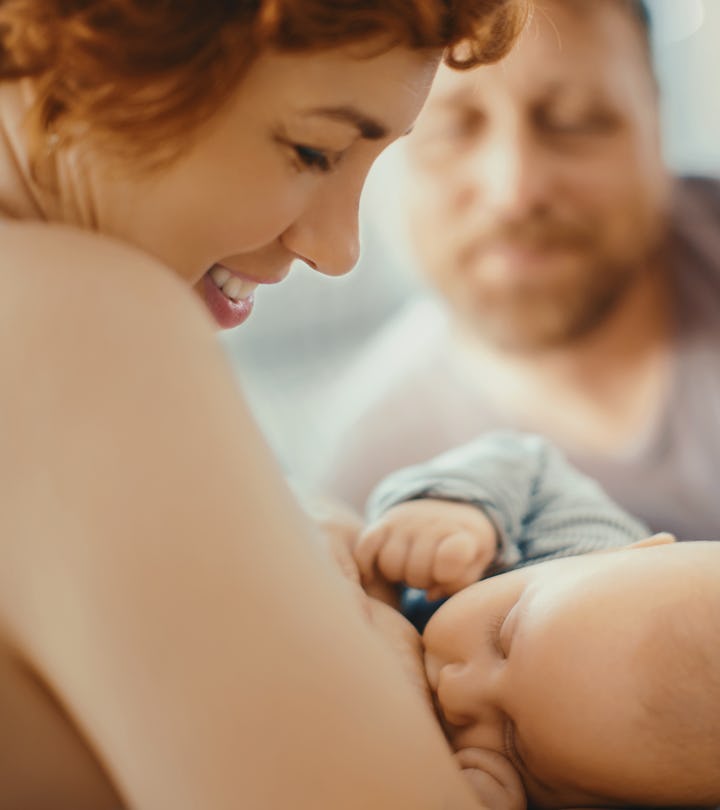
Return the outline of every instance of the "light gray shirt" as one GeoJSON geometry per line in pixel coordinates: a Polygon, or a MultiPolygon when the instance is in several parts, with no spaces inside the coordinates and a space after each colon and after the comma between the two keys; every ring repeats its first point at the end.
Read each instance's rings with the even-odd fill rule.
{"type": "Polygon", "coordinates": [[[574,469],[557,449],[540,436],[505,431],[486,434],[472,442],[449,451],[427,462],[395,472],[380,483],[368,500],[367,517],[372,522],[390,508],[402,502],[424,498],[434,498],[472,504],[486,512],[498,531],[498,552],[487,574],[492,575],[539,561],[627,545],[649,535],[648,529],[613,502],[596,482],[574,469]]]}
{"type": "MultiPolygon", "coordinates": [[[[572,464],[599,481],[615,500],[655,530],[672,532],[682,539],[720,539],[720,490],[717,483],[720,466],[720,182],[698,179],[677,182],[668,259],[672,275],[677,331],[675,338],[672,378],[664,401],[643,434],[619,452],[588,454],[563,448],[572,464]]],[[[361,508],[374,485],[391,471],[421,461],[491,430],[520,427],[492,407],[481,385],[470,379],[455,355],[446,314],[440,302],[430,299],[414,304],[369,347],[337,387],[345,392],[343,406],[333,403],[334,412],[347,411],[343,422],[332,429],[331,449],[317,478],[323,489],[361,508]]]]}

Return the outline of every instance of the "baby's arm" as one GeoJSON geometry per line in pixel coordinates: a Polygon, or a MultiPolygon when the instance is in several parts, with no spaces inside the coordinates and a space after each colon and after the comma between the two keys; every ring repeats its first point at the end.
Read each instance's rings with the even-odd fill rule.
{"type": "Polygon", "coordinates": [[[416,588],[427,589],[429,598],[433,599],[454,593],[478,580],[496,555],[498,534],[495,527],[483,511],[472,505],[430,498],[404,502],[392,507],[360,535],[354,550],[355,559],[366,587],[374,582],[376,574],[388,582],[401,582],[416,588]]]}
{"type": "Polygon", "coordinates": [[[368,516],[371,522],[399,503],[426,498],[460,502],[474,506],[485,513],[498,530],[498,550],[488,572],[495,573],[539,560],[625,545],[648,535],[648,530],[613,502],[597,483],[575,470],[555,447],[539,436],[510,432],[494,432],[439,456],[427,463],[404,469],[386,478],[372,494],[368,506],[368,516]]]}

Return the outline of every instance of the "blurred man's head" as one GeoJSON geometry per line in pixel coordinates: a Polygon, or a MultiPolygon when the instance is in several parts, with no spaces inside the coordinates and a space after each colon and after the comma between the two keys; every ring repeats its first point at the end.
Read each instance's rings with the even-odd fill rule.
{"type": "Polygon", "coordinates": [[[442,71],[408,145],[410,166],[408,203],[414,247],[428,276],[454,309],[494,344],[511,348],[530,349],[564,344],[591,331],[609,314],[655,255],[662,239],[669,183],[661,152],[657,90],[652,67],[648,31],[641,4],[632,0],[538,0],[533,21],[510,56],[497,65],[461,73],[442,71]]]}

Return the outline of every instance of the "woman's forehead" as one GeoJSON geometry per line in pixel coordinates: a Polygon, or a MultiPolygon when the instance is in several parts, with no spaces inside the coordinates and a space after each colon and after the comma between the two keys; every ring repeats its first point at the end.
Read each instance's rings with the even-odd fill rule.
{"type": "Polygon", "coordinates": [[[256,95],[269,110],[274,106],[284,106],[301,114],[321,110],[349,110],[357,120],[376,121],[381,127],[391,130],[408,126],[403,119],[409,114],[415,116],[429,89],[441,56],[440,52],[414,51],[400,46],[363,58],[345,48],[298,54],[268,51],[258,57],[239,87],[240,96],[256,95]]]}

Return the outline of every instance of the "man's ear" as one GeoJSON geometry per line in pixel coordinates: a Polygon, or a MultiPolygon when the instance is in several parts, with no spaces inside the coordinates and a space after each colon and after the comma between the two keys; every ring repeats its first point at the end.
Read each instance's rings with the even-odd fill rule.
{"type": "Polygon", "coordinates": [[[661,532],[633,543],[626,547],[626,549],[646,548],[650,547],[670,544],[676,542],[675,536],[666,532],[661,532]]]}

